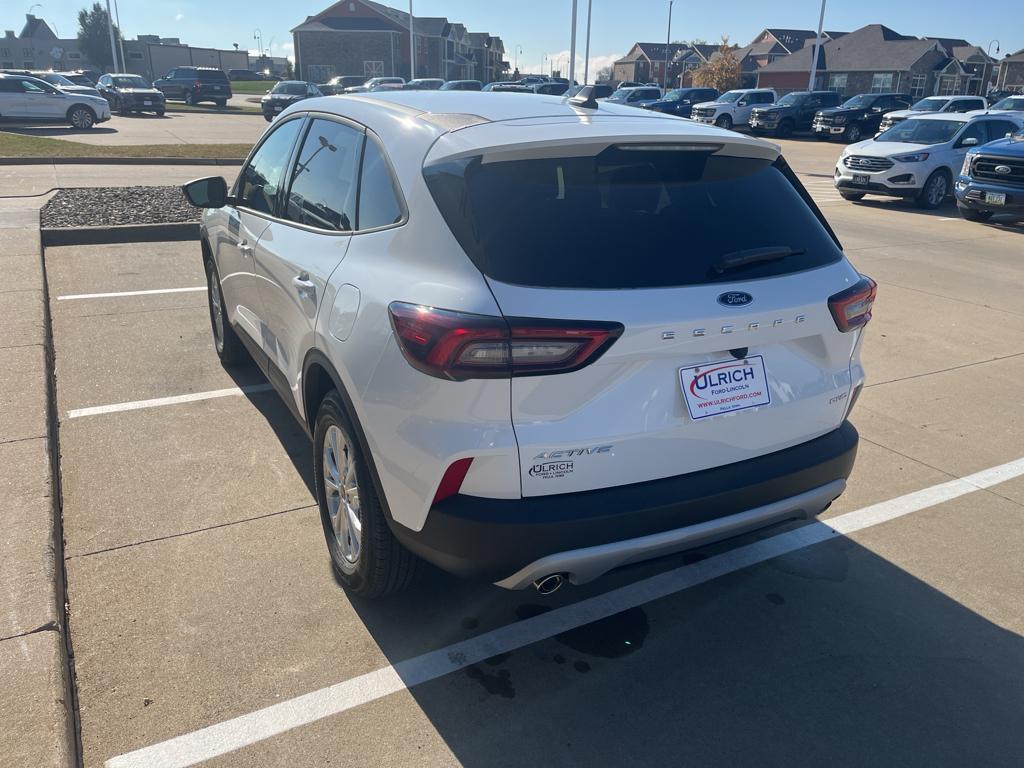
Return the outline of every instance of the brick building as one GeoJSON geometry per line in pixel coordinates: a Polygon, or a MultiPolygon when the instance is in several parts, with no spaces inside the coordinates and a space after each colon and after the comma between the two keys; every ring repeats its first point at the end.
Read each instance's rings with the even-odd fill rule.
{"type": "MultiPolygon", "coordinates": [[[[410,77],[409,45],[410,14],[370,0],[341,0],[292,29],[297,73],[303,78],[322,82],[336,75],[410,77]]],[[[501,38],[485,33],[469,32],[464,25],[441,17],[412,17],[412,31],[415,47],[415,76],[447,79],[476,79],[486,82],[502,79],[509,69],[501,38]]]]}
{"type": "Polygon", "coordinates": [[[1000,61],[996,85],[997,89],[1009,91],[1020,94],[1024,94],[1024,48],[1014,54],[1007,56],[1000,61]]]}

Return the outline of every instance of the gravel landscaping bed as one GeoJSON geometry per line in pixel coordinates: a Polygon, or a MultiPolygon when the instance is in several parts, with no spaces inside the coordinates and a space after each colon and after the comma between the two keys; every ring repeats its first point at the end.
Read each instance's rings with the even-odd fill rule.
{"type": "Polygon", "coordinates": [[[62,189],[41,210],[41,225],[46,228],[142,224],[197,221],[201,211],[189,204],[178,186],[162,186],[158,187],[113,187],[62,189]]]}

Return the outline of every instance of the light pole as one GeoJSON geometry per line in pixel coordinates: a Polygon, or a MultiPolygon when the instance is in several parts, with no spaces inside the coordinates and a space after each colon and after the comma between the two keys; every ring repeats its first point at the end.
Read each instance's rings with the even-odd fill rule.
{"type": "Polygon", "coordinates": [[[415,53],[414,30],[413,5],[413,0],[409,0],[409,23],[410,45],[410,81],[415,79],[415,53]]]}
{"type": "Polygon", "coordinates": [[[826,4],[826,0],[822,0],[816,39],[811,61],[808,86],[808,91],[813,91],[815,87],[816,72],[821,44],[821,41],[826,4]]]}
{"type": "Polygon", "coordinates": [[[587,15],[587,26],[585,47],[584,74],[584,81],[583,85],[587,85],[589,81],[589,58],[591,27],[592,5],[592,0],[588,0],[587,15]]]}
{"type": "Polygon", "coordinates": [[[113,71],[117,71],[117,53],[113,28],[113,22],[110,4],[110,0],[106,0],[108,19],[108,28],[111,50],[113,71]]]}
{"type": "Polygon", "coordinates": [[[121,58],[121,70],[127,72],[127,65],[123,43],[123,36],[121,29],[117,0],[114,0],[114,10],[118,33],[117,37],[121,58]]]}
{"type": "Polygon", "coordinates": [[[521,45],[516,45],[514,51],[514,68],[518,73],[518,56],[522,51],[523,49],[521,45]]]}
{"type": "Polygon", "coordinates": [[[253,39],[257,42],[258,58],[262,58],[263,54],[262,43],[262,34],[260,29],[256,28],[254,31],[253,39]]]}
{"type": "Polygon", "coordinates": [[[568,64],[569,76],[568,77],[570,88],[574,83],[576,48],[577,14],[577,0],[572,0],[571,9],[571,30],[570,51],[568,64]]]}
{"type": "Polygon", "coordinates": [[[663,76],[663,90],[667,91],[668,79],[668,73],[670,52],[671,34],[672,12],[674,0],[669,0],[668,25],[666,40],[666,45],[663,76]]]}
{"type": "Polygon", "coordinates": [[[1000,53],[1001,44],[999,40],[994,39],[988,44],[987,51],[988,54],[991,58],[991,47],[994,42],[996,45],[996,54],[1000,53]]]}

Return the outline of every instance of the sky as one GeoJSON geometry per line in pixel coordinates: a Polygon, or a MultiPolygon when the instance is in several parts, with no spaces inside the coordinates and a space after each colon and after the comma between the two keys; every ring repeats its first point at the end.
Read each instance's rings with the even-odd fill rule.
{"type": "MultiPolygon", "coordinates": [[[[231,49],[234,42],[255,52],[254,33],[260,29],[264,49],[277,56],[292,56],[291,28],[330,5],[328,1],[226,0],[117,0],[122,31],[127,39],[143,33],[178,38],[191,45],[231,49]]],[[[849,31],[870,23],[882,23],[903,34],[964,38],[987,49],[1009,53],[1024,49],[1024,1],[996,0],[982,4],[984,11],[974,12],[961,0],[829,0],[826,8],[825,29],[849,31]]],[[[571,0],[414,0],[413,7],[416,16],[445,16],[466,25],[470,31],[484,31],[503,37],[508,59],[524,72],[550,71],[552,60],[567,69],[571,27],[571,0]]],[[[820,11],[820,0],[732,0],[728,2],[673,0],[672,40],[704,39],[712,43],[729,34],[730,41],[745,45],[765,27],[815,29],[820,11]]],[[[609,0],[592,0],[591,73],[626,53],[635,41],[657,42],[666,40],[669,0],[631,0],[626,4],[609,0]]],[[[46,20],[64,38],[77,33],[77,12],[87,0],[47,0],[30,11],[46,20]]],[[[19,32],[30,9],[30,0],[5,0],[2,28],[19,32]]],[[[578,0],[577,66],[582,68],[587,0],[578,0]]],[[[407,11],[408,0],[392,0],[389,4],[407,11]]]]}

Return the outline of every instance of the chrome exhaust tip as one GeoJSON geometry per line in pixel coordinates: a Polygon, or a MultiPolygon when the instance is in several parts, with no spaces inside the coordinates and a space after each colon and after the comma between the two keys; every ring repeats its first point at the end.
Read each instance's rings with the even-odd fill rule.
{"type": "Polygon", "coordinates": [[[542,595],[548,595],[552,594],[562,586],[565,580],[565,576],[559,573],[555,573],[538,579],[534,582],[534,586],[538,593],[542,595]]]}

